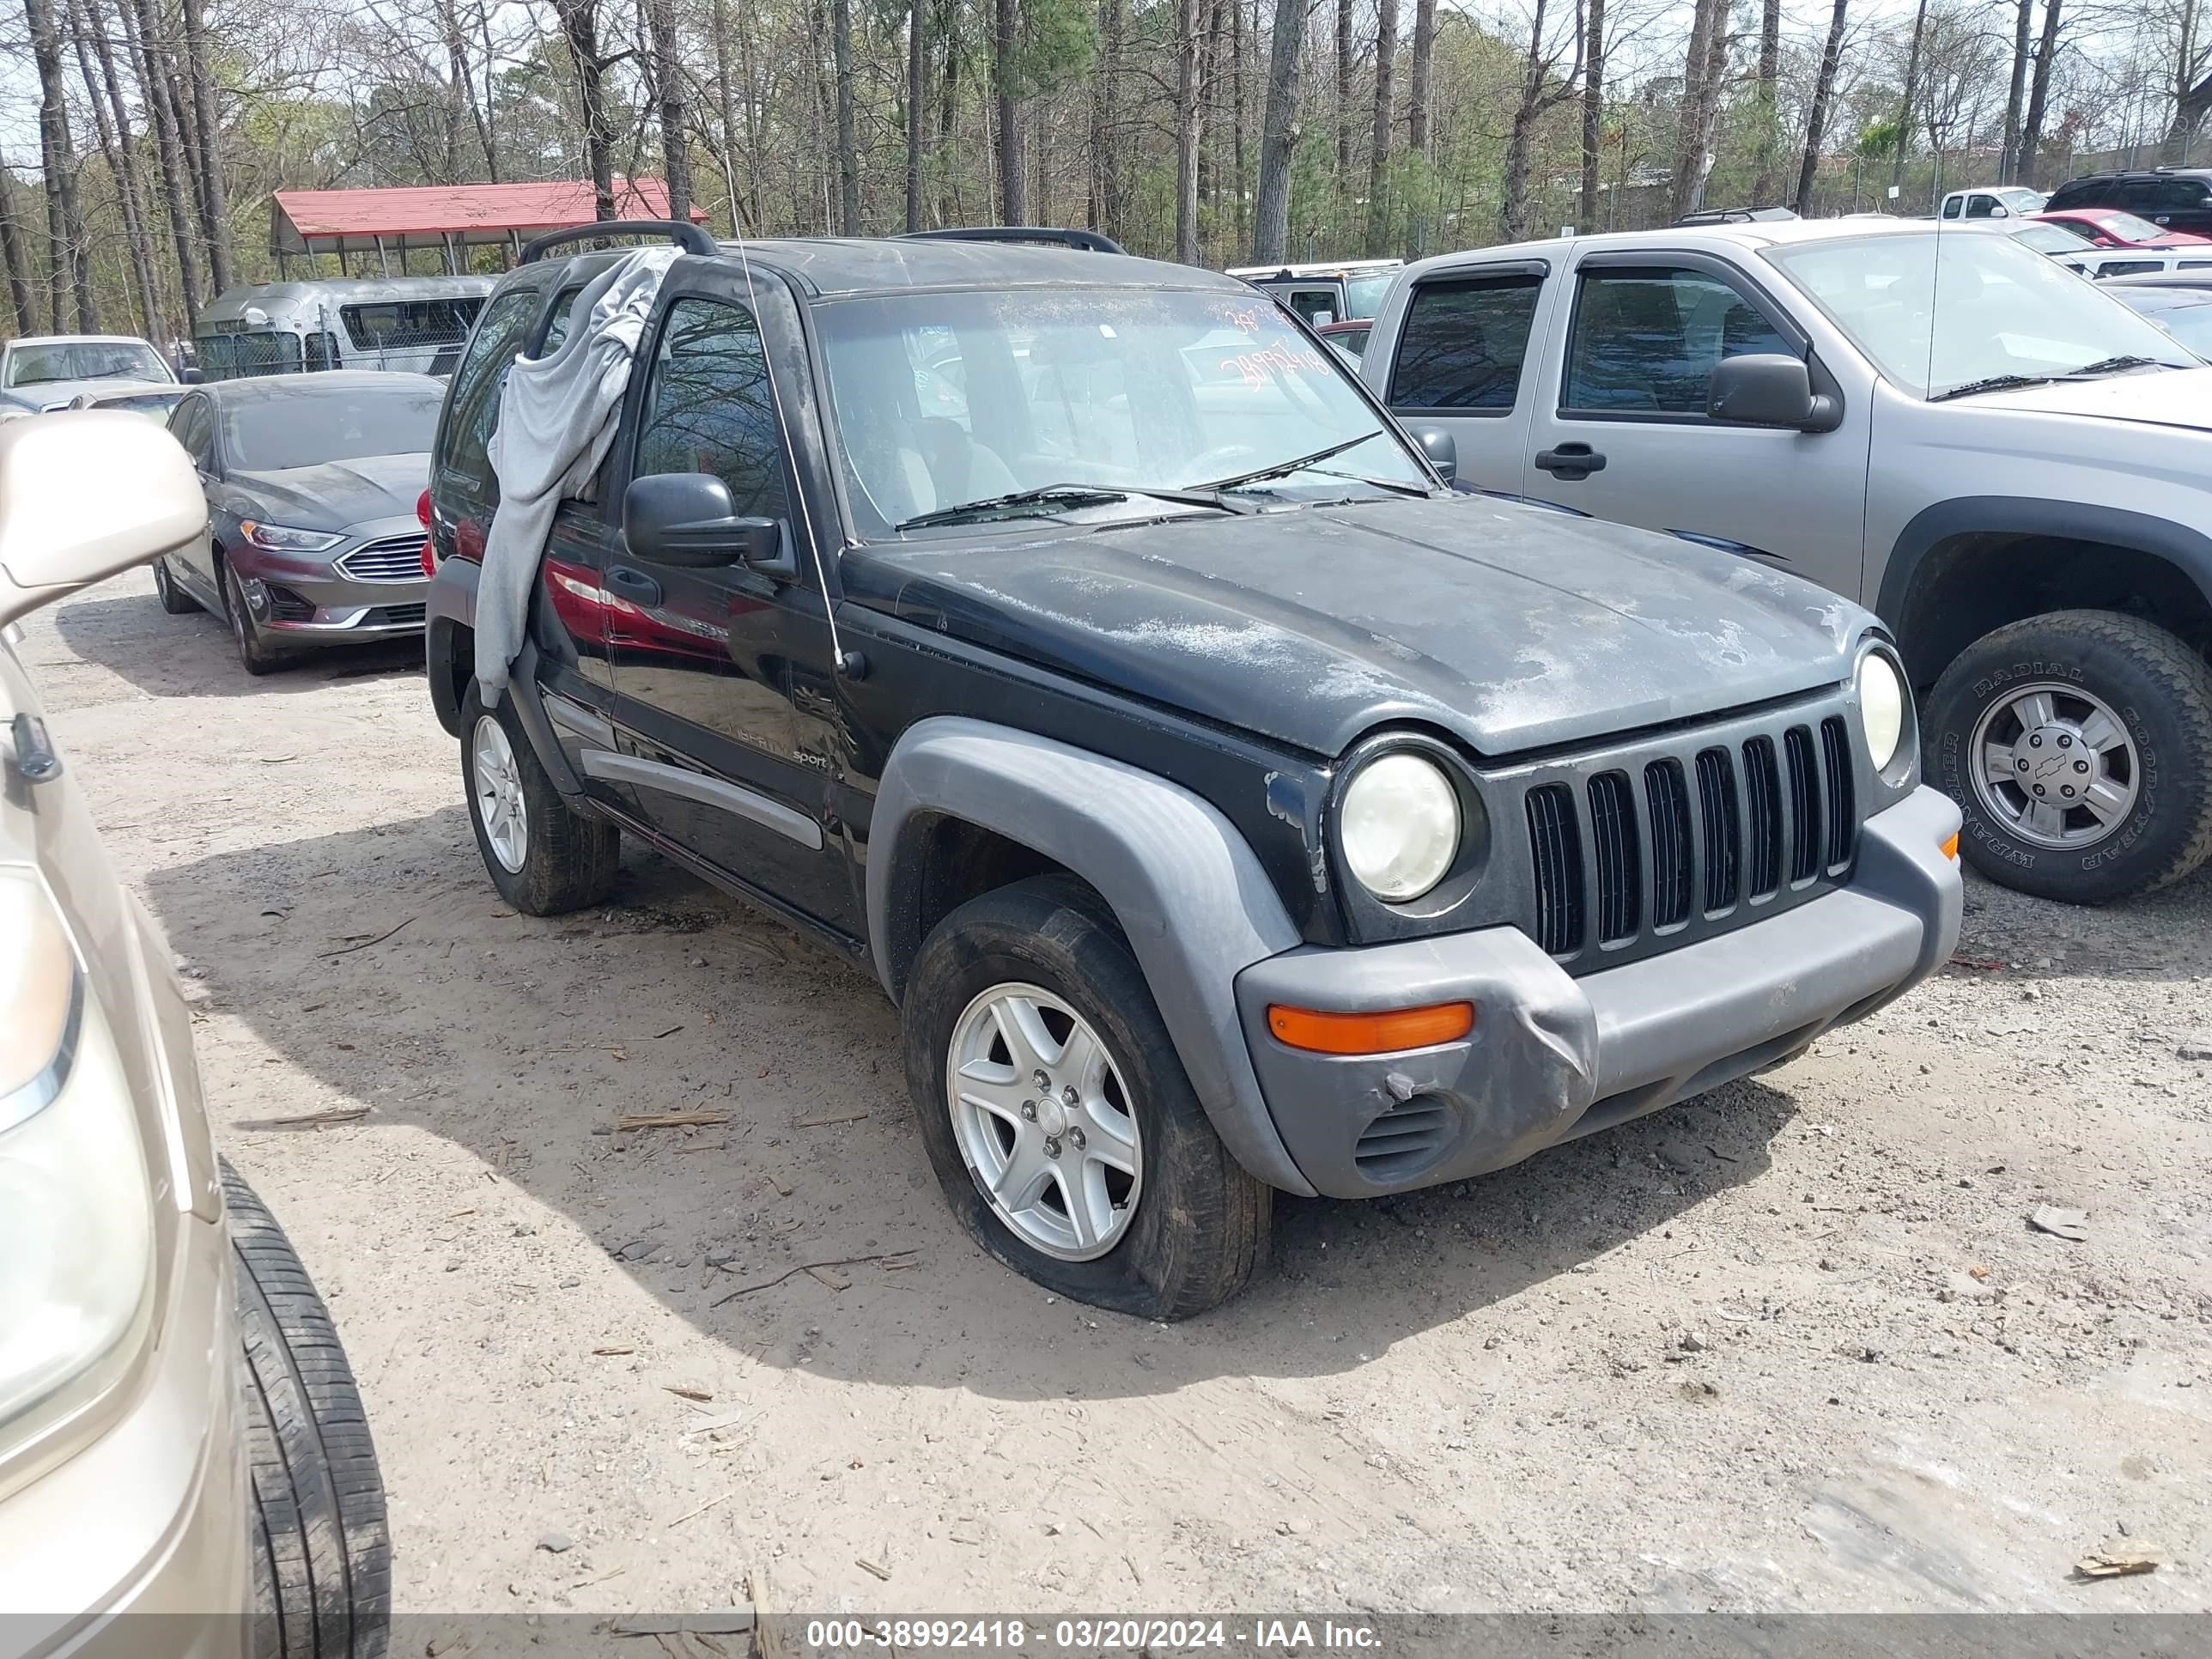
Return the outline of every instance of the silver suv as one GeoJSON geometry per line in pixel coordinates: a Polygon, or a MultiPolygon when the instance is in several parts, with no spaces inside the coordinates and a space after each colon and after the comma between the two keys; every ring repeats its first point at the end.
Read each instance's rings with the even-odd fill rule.
{"type": "Polygon", "coordinates": [[[1898,634],[1923,701],[1927,771],[1963,808],[1965,854],[1984,874],[2023,890],[2077,902],[2098,902],[2179,879],[2212,846],[2212,368],[2080,276],[1994,229],[1931,222],[1779,220],[1557,240],[1442,256],[1406,268],[1382,306],[1360,374],[1435,449],[1449,440],[1462,483],[1648,528],[1803,576],[1875,608],[1898,634]]]}
{"type": "Polygon", "coordinates": [[[205,506],[185,453],[159,426],[131,413],[44,415],[0,426],[0,1653],[225,1659],[301,1653],[373,1659],[385,1651],[389,1566],[383,1493],[359,1400],[328,1315],[281,1229],[211,1147],[183,1001],[160,928],[116,876],[13,648],[17,617],[202,533],[205,506]]]}

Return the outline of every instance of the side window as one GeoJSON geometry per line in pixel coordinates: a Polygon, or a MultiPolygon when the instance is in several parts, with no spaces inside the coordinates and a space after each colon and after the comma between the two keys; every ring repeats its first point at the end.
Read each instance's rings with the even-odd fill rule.
{"type": "Polygon", "coordinates": [[[1760,311],[1722,279],[1698,270],[1662,267],[1585,269],[1580,276],[1561,406],[1567,410],[1704,416],[1711,370],[1725,357],[1752,353],[1798,354],[1794,345],[1778,332],[1760,311]]]}
{"type": "Polygon", "coordinates": [[[657,341],[637,442],[634,476],[698,471],[719,477],[729,487],[736,514],[777,518],[786,512],[781,437],[763,343],[753,315],[735,304],[685,297],[670,306],[657,341]]]}
{"type": "Polygon", "coordinates": [[[1998,206],[1996,198],[1989,195],[1977,193],[1968,199],[1965,216],[1969,219],[1995,217],[1998,206]]]}
{"type": "Polygon", "coordinates": [[[581,285],[573,285],[559,291],[555,299],[544,341],[533,361],[552,355],[566,337],[570,325],[572,303],[581,290],[581,285]]]}
{"type": "Polygon", "coordinates": [[[2093,181],[2079,181],[2064,186],[2053,193],[2045,204],[2045,211],[2063,210],[2093,204],[2097,188],[2093,181]]]}
{"type": "Polygon", "coordinates": [[[305,336],[305,368],[310,372],[333,369],[340,365],[335,337],[328,332],[314,332],[305,336]]]}
{"type": "Polygon", "coordinates": [[[2104,263],[2097,270],[2095,274],[2100,279],[2160,272],[2165,268],[2162,261],[2155,260],[2115,260],[2104,263]]]}
{"type": "Polygon", "coordinates": [[[1503,412],[1514,407],[1542,278],[1533,274],[1424,283],[1413,292],[1401,335],[1387,400],[1393,407],[1503,412]]]}
{"type": "Polygon", "coordinates": [[[212,424],[207,398],[196,397],[182,400],[172,419],[170,430],[197,466],[204,471],[208,468],[211,454],[212,424]]]}
{"type": "Polygon", "coordinates": [[[1291,289],[1285,296],[1289,307],[1310,325],[1322,326],[1337,319],[1341,307],[1337,292],[1334,288],[1291,289]]]}
{"type": "Polygon", "coordinates": [[[539,292],[524,289],[502,295],[483,311],[462,362],[451,383],[440,470],[464,475],[481,493],[495,494],[496,485],[486,452],[497,417],[499,393],[507,368],[521,347],[542,299],[539,292]]]}

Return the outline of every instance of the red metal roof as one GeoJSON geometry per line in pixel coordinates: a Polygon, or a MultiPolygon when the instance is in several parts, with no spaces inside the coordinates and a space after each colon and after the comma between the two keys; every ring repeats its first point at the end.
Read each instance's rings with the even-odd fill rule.
{"type": "MultiPolygon", "coordinates": [[[[276,191],[274,206],[301,239],[428,236],[470,232],[532,233],[590,223],[595,217],[594,190],[590,181],[563,180],[541,183],[276,191]]],[[[617,217],[666,218],[669,197],[663,179],[617,178],[613,181],[617,217]]],[[[695,222],[706,220],[707,213],[695,204],[690,216],[695,222]]]]}

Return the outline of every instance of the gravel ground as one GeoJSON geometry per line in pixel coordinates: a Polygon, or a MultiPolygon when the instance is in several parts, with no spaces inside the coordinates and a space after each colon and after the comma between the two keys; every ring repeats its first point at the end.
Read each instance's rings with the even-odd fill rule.
{"type": "Polygon", "coordinates": [[[435,726],[411,652],[329,656],[270,680],[248,680],[210,617],[164,616],[139,571],[32,620],[22,652],[118,861],[165,925],[197,998],[198,1048],[219,1139],[287,1224],[334,1309],[366,1393],[390,1491],[402,1611],[646,1611],[761,1599],[780,1611],[2202,1609],[2212,1600],[2212,1015],[2205,989],[2212,876],[2100,913],[2066,911],[1972,883],[1959,963],[1909,999],[1786,1068],[1473,1182],[1382,1203],[1280,1202],[1273,1270],[1237,1305],[1172,1329],[1058,1302],[980,1255],[948,1218],[908,1116],[889,1006],[857,969],[635,848],[606,908],[546,921],[510,913],[481,873],[461,802],[455,746],[435,726]],[[2150,1576],[2075,1583],[2075,1558],[2121,1533],[2161,1547],[2150,1576]],[[607,1134],[618,1110],[727,1109],[727,1128],[607,1134]],[[2087,1213],[2078,1243],[2029,1227],[2046,1204],[2087,1213]],[[302,1129],[280,1120],[365,1109],[353,1121],[302,1129]]]}

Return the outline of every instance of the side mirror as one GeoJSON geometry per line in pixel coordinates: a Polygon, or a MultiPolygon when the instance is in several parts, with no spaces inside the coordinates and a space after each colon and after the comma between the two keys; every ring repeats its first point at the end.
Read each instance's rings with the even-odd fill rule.
{"type": "Polygon", "coordinates": [[[181,384],[188,386],[197,386],[204,383],[205,379],[204,371],[197,367],[186,367],[180,372],[179,380],[181,384]]]}
{"type": "Polygon", "coordinates": [[[720,478],[706,473],[670,473],[633,479],[624,494],[622,531],[630,554],[641,560],[678,568],[714,568],[738,562],[771,568],[786,567],[781,525],[773,519],[736,516],[728,486],[720,478]]]}
{"type": "Polygon", "coordinates": [[[190,543],[202,532],[208,519],[204,495],[185,452],[163,428],[137,413],[93,410],[69,416],[27,418],[0,423],[0,625],[71,592],[190,543]]]}
{"type": "Polygon", "coordinates": [[[1747,354],[1723,359],[1714,369],[1710,380],[1707,411],[1711,419],[1738,424],[1804,430],[1818,427],[1828,411],[1822,406],[1833,400],[1815,398],[1807,363],[1796,356],[1782,354],[1747,354]]]}
{"type": "Polygon", "coordinates": [[[1456,442],[1449,431],[1440,427],[1422,424],[1411,427],[1410,431],[1431,464],[1448,485],[1456,482],[1456,442]]]}

